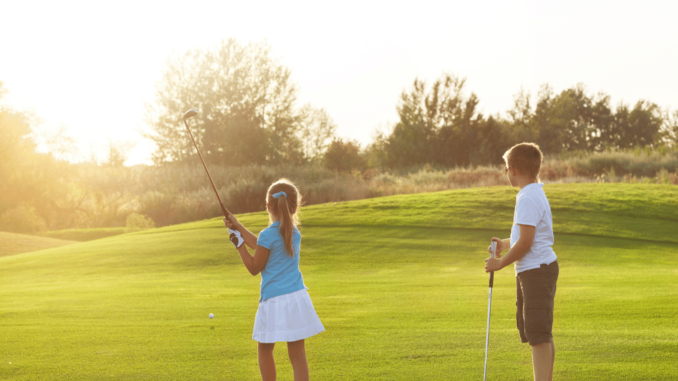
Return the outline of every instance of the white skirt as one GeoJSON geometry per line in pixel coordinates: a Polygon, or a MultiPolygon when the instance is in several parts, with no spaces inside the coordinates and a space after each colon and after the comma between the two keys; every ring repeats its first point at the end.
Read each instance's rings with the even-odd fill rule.
{"type": "Polygon", "coordinates": [[[306,288],[298,291],[268,299],[259,303],[254,323],[253,340],[262,343],[274,343],[279,341],[290,342],[306,339],[325,330],[316,312],[306,288]]]}

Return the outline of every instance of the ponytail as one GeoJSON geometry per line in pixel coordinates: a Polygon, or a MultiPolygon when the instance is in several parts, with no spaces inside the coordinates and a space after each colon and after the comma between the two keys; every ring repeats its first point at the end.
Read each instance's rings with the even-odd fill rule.
{"type": "MultiPolygon", "coordinates": [[[[301,204],[301,195],[295,186],[289,180],[281,179],[269,187],[267,198],[268,210],[277,217],[280,222],[279,231],[284,241],[285,250],[290,257],[294,258],[295,254],[293,243],[293,234],[295,229],[300,225],[297,213],[298,209],[301,204]]],[[[270,223],[273,222],[272,217],[270,223]]]]}
{"type": "Polygon", "coordinates": [[[282,196],[278,198],[278,210],[280,221],[280,225],[279,230],[284,240],[286,250],[288,254],[293,258],[295,254],[293,248],[292,237],[294,226],[293,220],[290,212],[286,196],[282,196]]]}

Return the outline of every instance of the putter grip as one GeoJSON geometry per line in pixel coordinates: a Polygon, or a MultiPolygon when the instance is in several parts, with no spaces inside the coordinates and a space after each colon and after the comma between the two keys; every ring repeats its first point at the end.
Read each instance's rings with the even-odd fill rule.
{"type": "Polygon", "coordinates": [[[489,287],[491,288],[493,287],[494,273],[495,272],[490,272],[489,287]]]}

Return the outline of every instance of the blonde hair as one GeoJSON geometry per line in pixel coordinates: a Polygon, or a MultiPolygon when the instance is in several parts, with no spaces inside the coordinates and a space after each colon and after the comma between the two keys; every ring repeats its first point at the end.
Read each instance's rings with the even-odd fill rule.
{"type": "Polygon", "coordinates": [[[295,253],[292,240],[293,232],[296,227],[300,226],[300,222],[297,213],[302,203],[302,196],[294,184],[289,180],[282,178],[271,185],[268,190],[267,195],[267,203],[269,212],[269,224],[273,222],[273,214],[280,220],[279,231],[283,238],[287,254],[294,258],[295,253]],[[277,199],[272,196],[279,192],[285,192],[286,196],[281,196],[277,199]]]}
{"type": "Polygon", "coordinates": [[[538,145],[534,143],[520,143],[507,150],[503,156],[507,166],[510,166],[518,170],[521,174],[531,176],[529,177],[539,181],[539,175],[543,159],[543,155],[538,145]]]}

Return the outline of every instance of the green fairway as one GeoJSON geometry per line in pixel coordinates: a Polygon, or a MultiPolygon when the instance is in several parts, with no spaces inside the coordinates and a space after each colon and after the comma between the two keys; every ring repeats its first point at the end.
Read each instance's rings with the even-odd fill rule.
{"type": "Polygon", "coordinates": [[[52,231],[48,231],[41,234],[46,237],[76,241],[88,241],[123,234],[125,233],[125,227],[116,227],[114,228],[103,228],[81,229],[71,229],[52,231]]]}
{"type": "MultiPolygon", "coordinates": [[[[58,379],[87,380],[259,380],[255,342],[251,339],[261,277],[251,277],[240,261],[219,218],[95,240],[52,249],[0,258],[0,380],[58,379]]],[[[310,294],[326,331],[307,340],[307,353],[312,380],[482,380],[488,297],[488,276],[482,269],[491,236],[509,236],[517,190],[505,186],[399,196],[310,206],[303,209],[301,269],[310,294]]],[[[678,372],[678,187],[669,185],[565,184],[544,186],[552,206],[560,273],[556,302],[554,333],[557,353],[554,380],[677,380],[678,372]]],[[[495,274],[488,372],[489,380],[532,380],[530,347],[520,343],[515,323],[515,280],[512,267],[495,274]]],[[[293,380],[285,344],[279,343],[275,352],[279,380],[293,380]]],[[[248,227],[256,233],[267,225],[265,213],[237,216],[248,227]]]]}
{"type": "Polygon", "coordinates": [[[74,241],[28,235],[5,232],[0,232],[0,257],[30,252],[68,245],[75,243],[74,241]]]}

